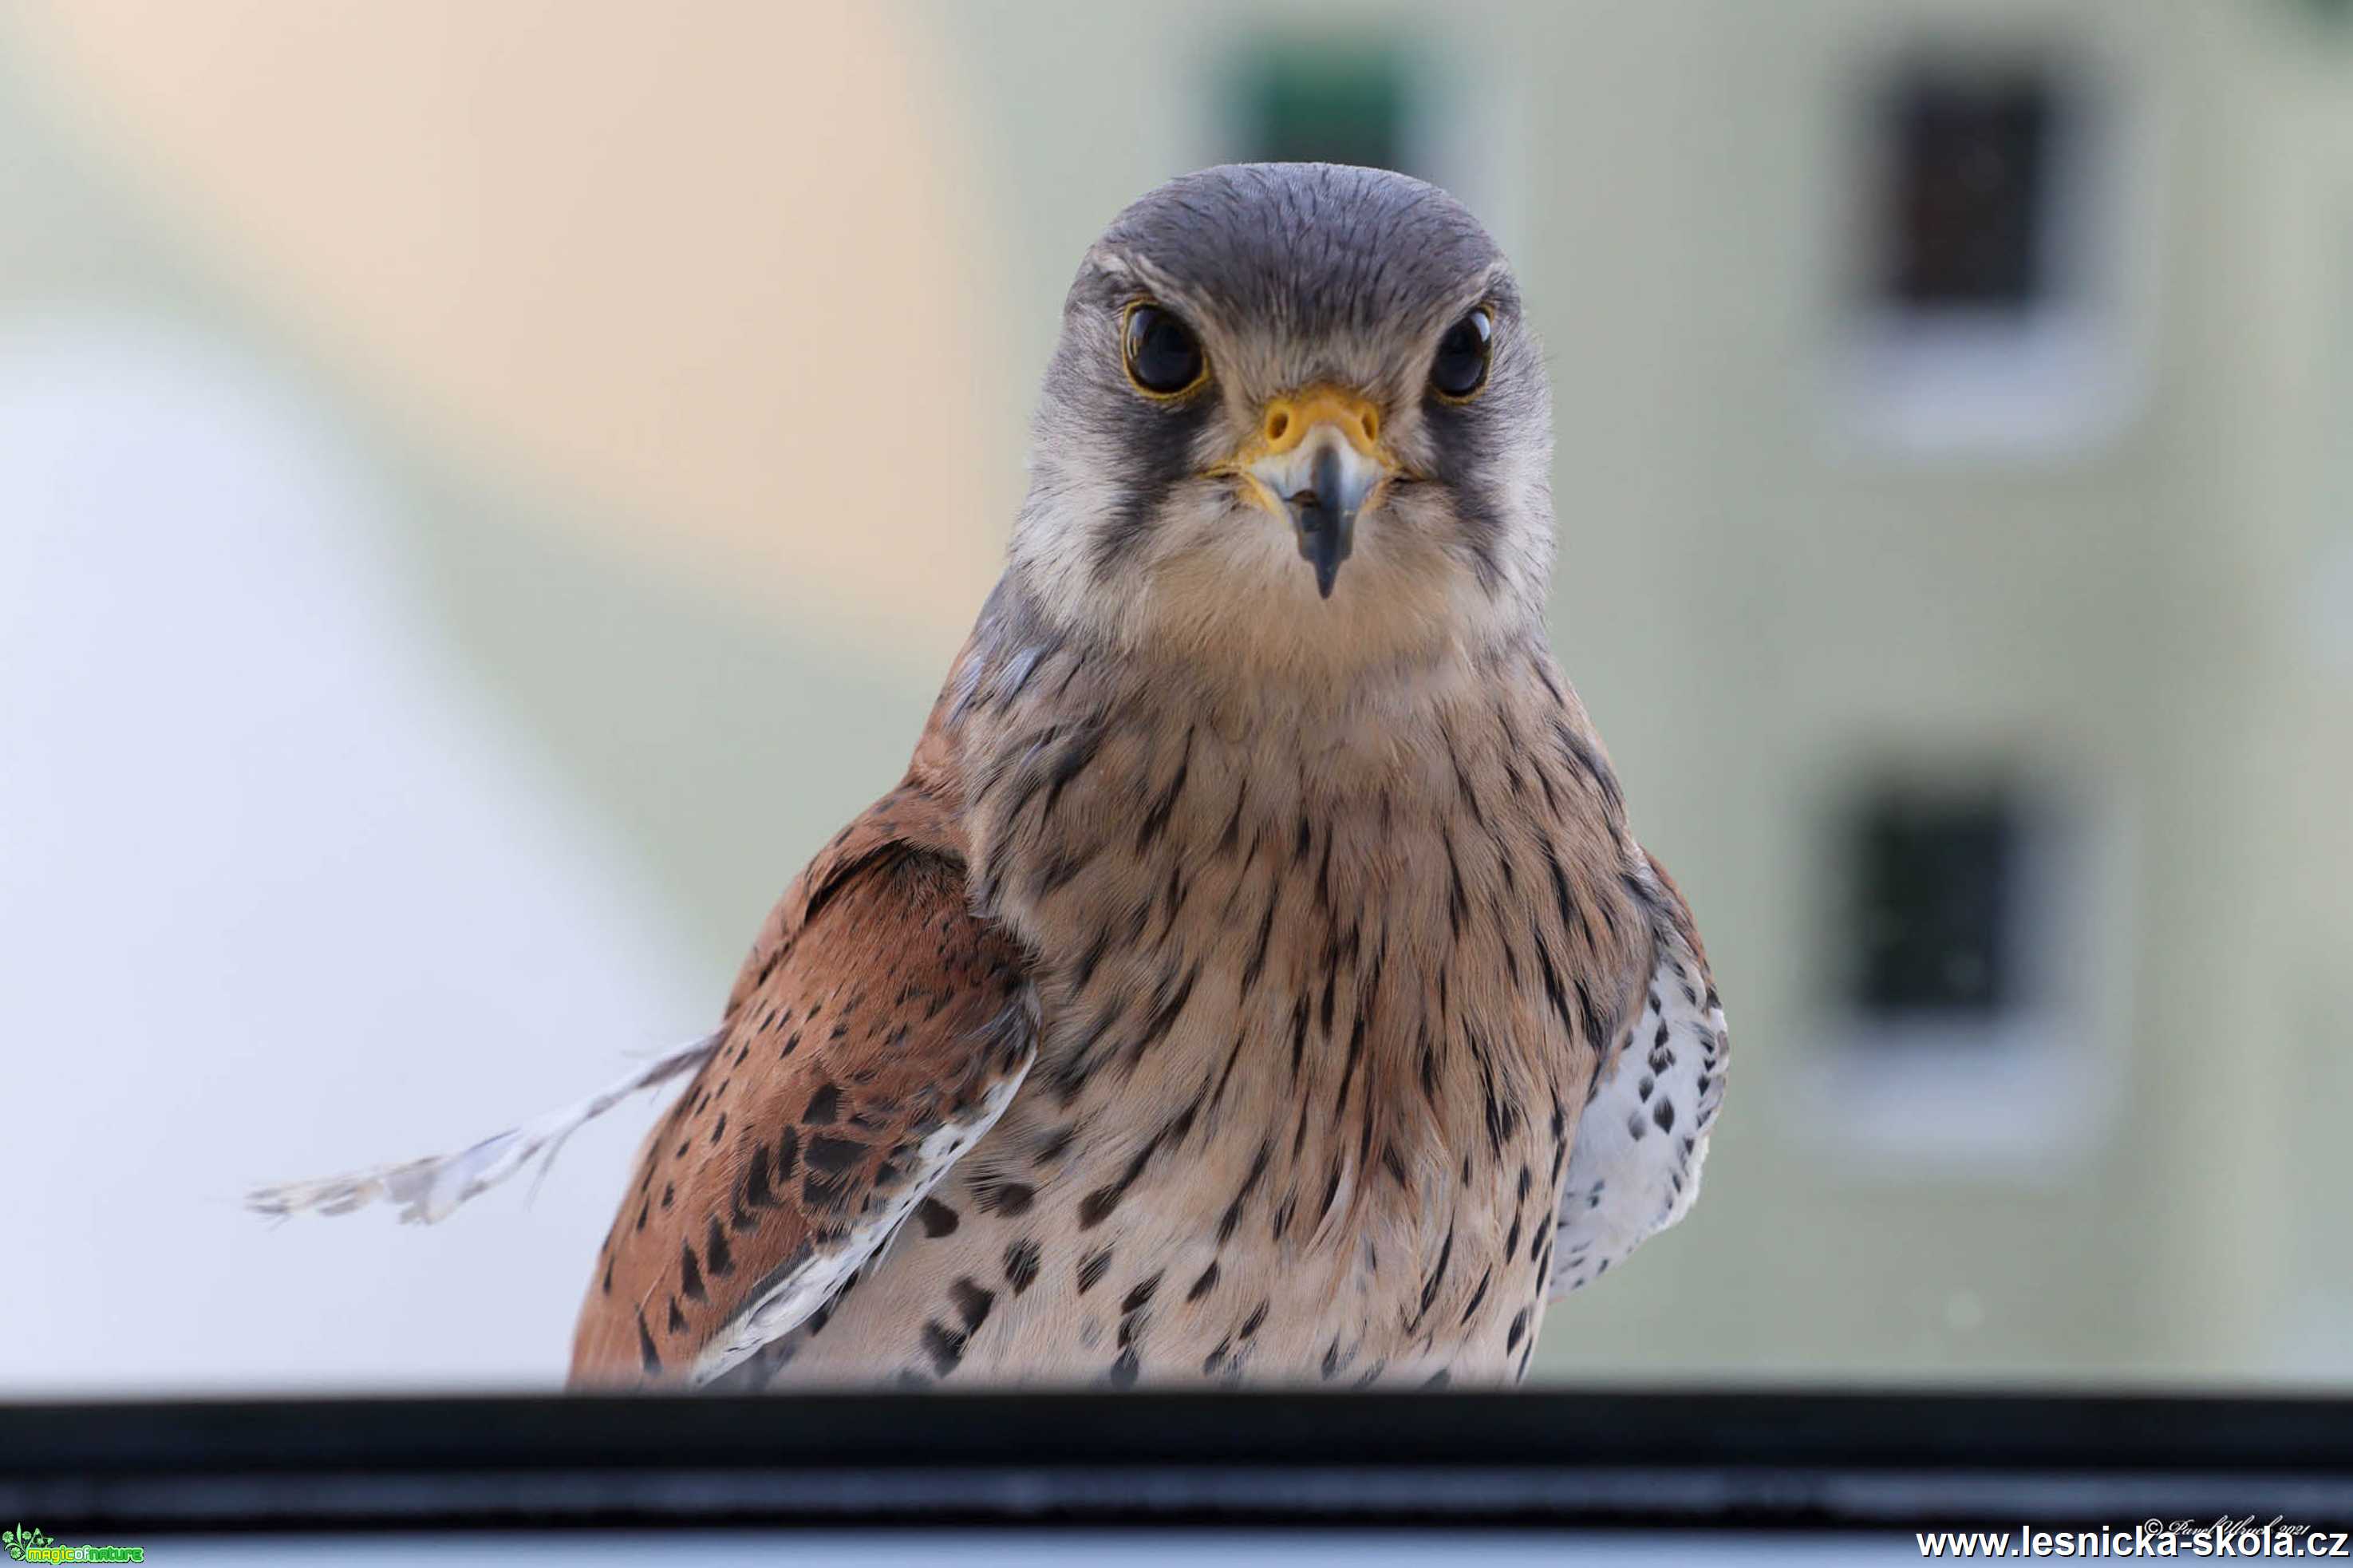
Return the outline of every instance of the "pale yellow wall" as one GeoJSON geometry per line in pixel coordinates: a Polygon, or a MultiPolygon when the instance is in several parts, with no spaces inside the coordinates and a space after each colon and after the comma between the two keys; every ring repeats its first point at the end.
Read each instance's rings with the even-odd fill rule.
{"type": "Polygon", "coordinates": [[[869,622],[877,649],[927,665],[944,660],[1002,550],[1004,492],[976,491],[974,477],[1021,431],[991,369],[1006,351],[997,228],[977,199],[954,66],[892,7],[855,4],[660,5],[500,0],[325,5],[280,0],[157,6],[132,0],[27,4],[17,16],[19,47],[94,144],[205,260],[305,343],[345,367],[422,438],[555,491],[560,518],[614,551],[767,615],[869,622]]]}
{"type": "Polygon", "coordinates": [[[1018,492],[1027,390],[996,372],[1014,340],[997,306],[1005,246],[964,133],[963,80],[931,33],[891,7],[488,4],[318,6],[259,0],[172,7],[30,1],[0,11],[12,238],[0,256],[0,312],[13,327],[86,312],[152,320],[259,357],[377,465],[402,579],[495,710],[617,826],[721,994],[751,930],[801,858],[895,778],[944,666],[994,577],[1018,492]]]}

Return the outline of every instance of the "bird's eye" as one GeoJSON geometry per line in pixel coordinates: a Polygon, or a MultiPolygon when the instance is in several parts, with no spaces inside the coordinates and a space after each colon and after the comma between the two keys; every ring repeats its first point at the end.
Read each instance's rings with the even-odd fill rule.
{"type": "Polygon", "coordinates": [[[1491,314],[1485,307],[1474,309],[1450,328],[1439,344],[1430,376],[1432,387],[1443,397],[1459,399],[1470,397],[1481,388],[1488,374],[1493,328],[1491,314]]]}
{"type": "Polygon", "coordinates": [[[1155,305],[1138,304],[1131,308],[1125,321],[1124,357],[1128,374],[1140,388],[1163,397],[1185,392],[1206,376],[1205,355],[1190,329],[1173,313],[1155,305]]]}

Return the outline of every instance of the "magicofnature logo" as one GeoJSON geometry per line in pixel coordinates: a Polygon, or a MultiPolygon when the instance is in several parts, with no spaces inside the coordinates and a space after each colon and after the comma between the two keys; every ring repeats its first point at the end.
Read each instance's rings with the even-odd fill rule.
{"type": "Polygon", "coordinates": [[[0,1533],[0,1546],[11,1561],[42,1563],[144,1563],[142,1548],[82,1545],[59,1546],[44,1531],[20,1523],[0,1533]]]}

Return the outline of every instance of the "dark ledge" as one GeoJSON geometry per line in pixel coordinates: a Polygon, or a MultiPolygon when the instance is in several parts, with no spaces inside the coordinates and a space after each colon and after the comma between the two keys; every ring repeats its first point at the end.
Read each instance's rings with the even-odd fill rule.
{"type": "Polygon", "coordinates": [[[2310,1523],[2353,1520],[2353,1400],[2272,1396],[1618,1392],[1496,1394],[840,1394],[754,1399],[479,1397],[0,1405],[0,1517],[35,1520],[54,1536],[179,1530],[353,1530],[811,1523],[1556,1523],[1730,1528],[2111,1522],[2255,1513],[2310,1523]]]}

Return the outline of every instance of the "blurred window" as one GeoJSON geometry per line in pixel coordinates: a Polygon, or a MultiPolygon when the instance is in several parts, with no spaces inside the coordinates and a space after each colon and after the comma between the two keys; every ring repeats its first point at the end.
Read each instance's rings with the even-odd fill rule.
{"type": "Polygon", "coordinates": [[[2048,290],[2052,143],[2063,106],[2052,82],[2040,72],[2021,71],[1974,79],[1914,73],[1889,98],[1887,135],[1893,156],[1880,230],[1884,250],[1882,290],[1892,302],[1912,308],[1973,307],[2028,309],[2048,290]]]}
{"type": "Polygon", "coordinates": [[[1240,72],[1238,109],[1246,142],[1242,155],[1249,160],[1326,162],[1425,173],[1409,166],[1408,122],[1411,93],[1408,68],[1398,50],[1381,45],[1336,48],[1322,41],[1312,46],[1253,54],[1240,72]]]}
{"type": "Polygon", "coordinates": [[[1932,1013],[1949,1020],[1984,1019],[2017,1003],[2018,980],[2011,959],[2021,828],[2014,803],[2002,795],[1957,800],[1932,800],[1902,790],[1883,790],[1865,800],[1850,821],[1851,906],[1856,926],[1849,949],[1857,954],[1850,1004],[1865,1015],[1932,1013]]]}
{"type": "Polygon", "coordinates": [[[1841,422],[1878,445],[1919,455],[2039,458],[2084,451],[2120,428],[2140,401],[2146,380],[2148,293],[2144,276],[2152,219],[2127,165],[2148,155],[2130,86],[2078,52],[2018,41],[1970,50],[1902,54],[1871,72],[1853,127],[1850,221],[1854,248],[1841,270],[1849,296],[1840,344],[1841,422]]]}

